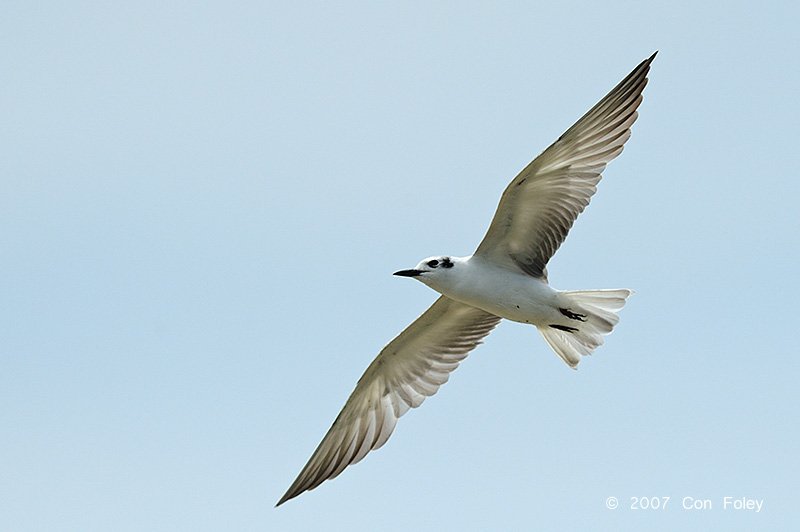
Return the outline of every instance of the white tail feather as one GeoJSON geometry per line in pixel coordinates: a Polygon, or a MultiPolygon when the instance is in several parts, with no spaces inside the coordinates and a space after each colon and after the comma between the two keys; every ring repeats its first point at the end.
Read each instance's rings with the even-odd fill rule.
{"type": "Polygon", "coordinates": [[[560,294],[568,306],[567,310],[581,317],[569,319],[565,314],[569,324],[558,327],[551,325],[544,325],[537,328],[550,347],[571,367],[575,369],[583,356],[590,356],[595,349],[604,343],[602,336],[610,333],[620,319],[615,313],[625,306],[626,300],[634,291],[625,289],[567,291],[560,294]]]}

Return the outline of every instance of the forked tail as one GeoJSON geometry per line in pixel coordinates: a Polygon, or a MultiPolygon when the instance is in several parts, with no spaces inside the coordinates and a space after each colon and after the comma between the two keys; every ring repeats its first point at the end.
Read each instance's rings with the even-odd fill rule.
{"type": "Polygon", "coordinates": [[[552,349],[571,367],[575,369],[583,356],[591,355],[597,347],[604,343],[602,336],[610,333],[620,320],[616,313],[625,306],[626,300],[634,291],[625,289],[567,291],[560,294],[563,298],[564,308],[558,308],[563,317],[558,323],[538,326],[539,331],[552,349]]]}

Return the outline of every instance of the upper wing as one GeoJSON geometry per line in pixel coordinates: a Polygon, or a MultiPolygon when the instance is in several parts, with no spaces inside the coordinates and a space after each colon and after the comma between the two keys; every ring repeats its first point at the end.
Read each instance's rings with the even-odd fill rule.
{"type": "Polygon", "coordinates": [[[297,478],[276,506],[336,476],[349,465],[358,462],[371,450],[379,448],[387,441],[398,419],[411,408],[419,406],[425,398],[434,394],[467,355],[499,322],[501,318],[471,306],[441,296],[432,306],[385,347],[365,371],[339,415],[297,478]]]}
{"type": "Polygon", "coordinates": [[[533,277],[546,278],[546,264],[561,244],[578,216],[588,204],[607,164],[622,152],[624,144],[630,136],[630,127],[638,117],[636,110],[642,100],[641,94],[647,82],[647,74],[655,54],[639,65],[606,96],[558,139],[527,166],[506,188],[487,233],[475,253],[496,262],[515,265],[533,277]]]}

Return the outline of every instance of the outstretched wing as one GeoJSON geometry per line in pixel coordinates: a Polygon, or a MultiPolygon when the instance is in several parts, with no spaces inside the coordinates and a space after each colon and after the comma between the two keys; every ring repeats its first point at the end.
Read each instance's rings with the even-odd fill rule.
{"type": "Polygon", "coordinates": [[[512,265],[537,278],[546,278],[546,264],[562,243],[577,217],[588,204],[607,164],[622,152],[624,144],[630,136],[630,128],[638,116],[637,109],[641,101],[653,55],[639,65],[606,96],[558,139],[527,166],[505,189],[488,232],[474,254],[496,262],[512,265]]]}
{"type": "Polygon", "coordinates": [[[381,447],[390,436],[398,419],[411,408],[418,407],[426,397],[433,395],[460,363],[499,322],[501,318],[471,306],[441,296],[432,306],[383,349],[363,374],[339,415],[297,478],[276,506],[340,474],[347,466],[358,462],[371,450],[381,447]]]}

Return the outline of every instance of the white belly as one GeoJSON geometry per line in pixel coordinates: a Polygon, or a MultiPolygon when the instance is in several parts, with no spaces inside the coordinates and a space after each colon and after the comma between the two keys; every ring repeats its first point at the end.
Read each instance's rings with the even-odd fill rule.
{"type": "Polygon", "coordinates": [[[523,273],[487,264],[471,262],[470,267],[451,286],[433,287],[444,295],[512,321],[537,325],[542,325],[561,322],[564,318],[559,311],[560,301],[560,292],[552,288],[546,283],[523,273]]]}

